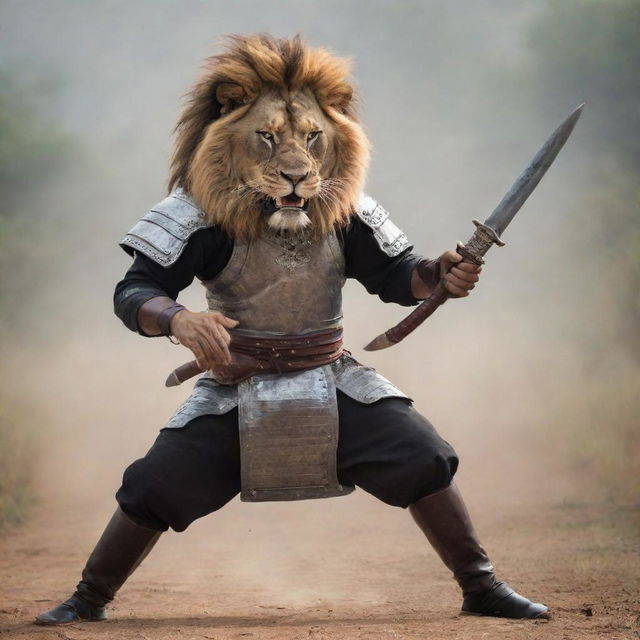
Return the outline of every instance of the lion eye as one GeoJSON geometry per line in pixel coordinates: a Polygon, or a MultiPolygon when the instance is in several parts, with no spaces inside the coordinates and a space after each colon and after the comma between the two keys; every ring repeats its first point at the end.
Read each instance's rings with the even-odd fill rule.
{"type": "Polygon", "coordinates": [[[257,131],[257,134],[261,136],[265,141],[271,142],[275,139],[274,138],[273,134],[267,131],[257,131]]]}
{"type": "Polygon", "coordinates": [[[317,138],[320,135],[321,131],[311,131],[307,136],[307,142],[311,142],[317,138]]]}

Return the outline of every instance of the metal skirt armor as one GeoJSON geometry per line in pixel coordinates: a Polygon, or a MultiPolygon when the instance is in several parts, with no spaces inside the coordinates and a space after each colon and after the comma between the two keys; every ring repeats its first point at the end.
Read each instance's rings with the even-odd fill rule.
{"type": "Polygon", "coordinates": [[[284,374],[259,374],[239,383],[239,428],[241,459],[241,501],[263,501],[308,499],[347,495],[354,487],[344,488],[337,480],[336,457],[338,441],[338,414],[335,379],[329,365],[306,370],[284,374]]]}

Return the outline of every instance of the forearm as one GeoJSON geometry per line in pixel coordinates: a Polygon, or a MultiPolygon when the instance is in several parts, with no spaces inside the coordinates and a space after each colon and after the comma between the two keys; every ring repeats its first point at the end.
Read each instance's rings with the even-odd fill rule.
{"type": "Polygon", "coordinates": [[[114,299],[114,312],[129,329],[147,337],[170,335],[170,322],[174,314],[185,308],[160,289],[143,285],[127,284],[117,287],[114,299]]]}
{"type": "Polygon", "coordinates": [[[137,312],[137,325],[140,332],[147,336],[167,336],[172,335],[171,326],[171,322],[174,316],[179,312],[186,308],[168,296],[159,296],[150,299],[140,306],[137,312]]]}
{"type": "Polygon", "coordinates": [[[193,277],[187,270],[176,267],[168,269],[157,266],[144,257],[138,256],[123,278],[116,286],[114,294],[114,312],[129,329],[144,336],[166,335],[166,323],[163,318],[154,317],[166,308],[174,304],[180,290],[190,283],[193,277]]]}
{"type": "MultiPolygon", "coordinates": [[[[417,297],[413,282],[415,270],[422,258],[407,251],[405,255],[387,261],[379,266],[375,265],[372,269],[358,273],[358,279],[365,287],[369,293],[376,295],[385,303],[393,303],[405,306],[416,305],[422,298],[417,297]]],[[[421,289],[417,292],[422,293],[421,289]]]]}
{"type": "Polygon", "coordinates": [[[420,300],[423,300],[429,297],[441,279],[441,261],[439,258],[434,260],[425,259],[420,261],[413,270],[411,276],[411,290],[414,297],[420,300]]]}
{"type": "Polygon", "coordinates": [[[134,261],[123,278],[116,286],[114,297],[114,312],[129,329],[144,336],[169,335],[169,323],[172,318],[171,306],[177,311],[185,307],[175,307],[179,292],[186,288],[196,276],[201,280],[213,279],[226,265],[233,249],[233,243],[227,235],[213,226],[193,233],[176,262],[168,266],[164,266],[142,253],[136,253],[134,261]]]}
{"type": "Polygon", "coordinates": [[[345,271],[347,278],[356,278],[372,295],[378,295],[382,301],[407,306],[415,305],[429,293],[415,281],[414,272],[423,257],[413,253],[411,245],[397,255],[391,255],[385,251],[375,238],[372,232],[359,218],[355,218],[350,227],[344,232],[343,239],[346,267],[345,271]]]}
{"type": "Polygon", "coordinates": [[[128,283],[123,281],[118,283],[114,296],[114,313],[123,323],[130,330],[145,335],[149,335],[139,326],[138,317],[138,313],[142,306],[150,300],[159,297],[168,297],[164,291],[157,287],[152,286],[147,283],[128,283]]]}

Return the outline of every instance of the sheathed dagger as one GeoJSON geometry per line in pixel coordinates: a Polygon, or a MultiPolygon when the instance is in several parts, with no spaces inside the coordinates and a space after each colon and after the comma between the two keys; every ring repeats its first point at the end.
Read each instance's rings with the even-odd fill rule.
{"type": "MultiPolygon", "coordinates": [[[[473,219],[476,229],[473,235],[465,245],[458,244],[457,251],[465,261],[480,265],[484,263],[484,256],[493,244],[504,246],[501,235],[538,184],[571,134],[582,112],[584,102],[569,115],[566,119],[552,134],[518,178],[489,217],[483,223],[473,219]]],[[[402,321],[373,340],[364,348],[368,351],[375,351],[389,347],[401,341],[421,324],[451,296],[446,290],[442,279],[429,297],[422,302],[417,308],[402,321]]]]}

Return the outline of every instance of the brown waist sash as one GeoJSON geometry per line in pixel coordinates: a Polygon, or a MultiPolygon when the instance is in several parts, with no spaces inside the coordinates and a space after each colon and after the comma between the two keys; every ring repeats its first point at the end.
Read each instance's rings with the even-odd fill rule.
{"type": "Polygon", "coordinates": [[[227,366],[217,367],[211,370],[212,377],[222,384],[236,384],[258,373],[282,373],[315,367],[333,362],[342,355],[342,329],[300,336],[265,337],[244,335],[230,330],[231,338],[230,350],[233,362],[227,366]]]}
{"type": "MultiPolygon", "coordinates": [[[[265,336],[244,334],[230,329],[231,340],[230,349],[232,360],[230,365],[216,366],[209,371],[211,377],[221,384],[229,385],[236,384],[258,373],[283,373],[316,367],[336,361],[343,354],[342,329],[333,329],[327,331],[309,334],[290,336],[265,336]]],[[[202,372],[194,360],[177,368],[167,379],[167,386],[174,386],[202,372]]]]}

